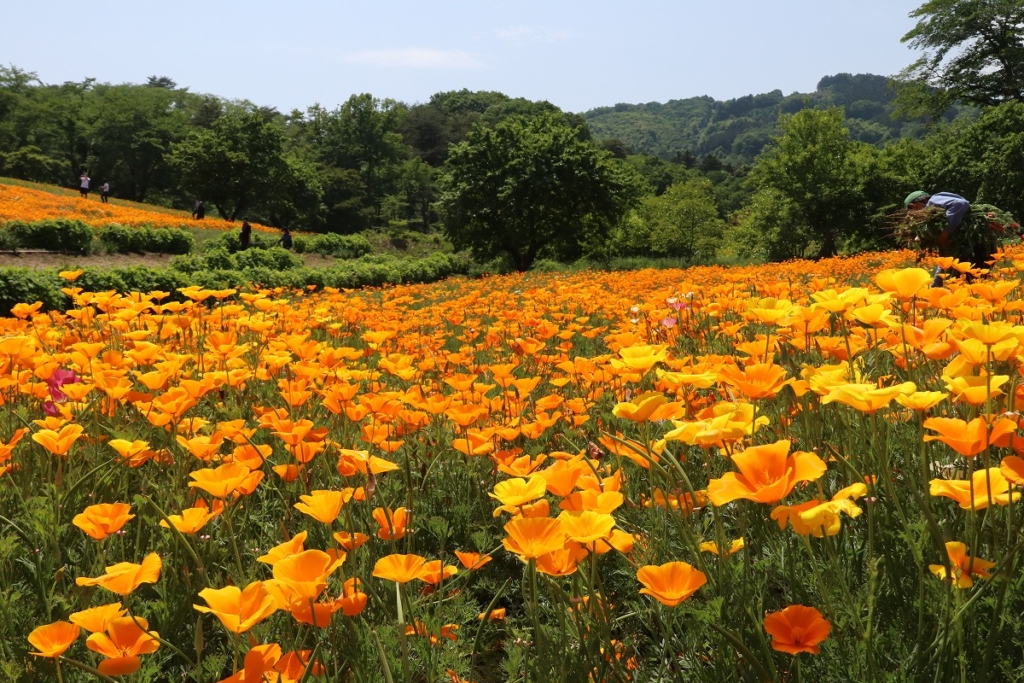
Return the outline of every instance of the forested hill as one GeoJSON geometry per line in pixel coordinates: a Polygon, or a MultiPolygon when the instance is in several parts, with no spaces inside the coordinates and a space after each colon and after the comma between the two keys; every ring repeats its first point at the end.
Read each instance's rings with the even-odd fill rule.
{"type": "MultiPolygon", "coordinates": [[[[712,153],[735,162],[751,161],[778,131],[778,120],[780,113],[794,113],[808,107],[817,108],[836,105],[845,107],[847,125],[853,139],[876,145],[903,137],[921,137],[924,133],[924,122],[892,118],[894,93],[889,86],[889,79],[879,75],[843,73],[821,79],[815,92],[785,95],[779,90],[720,102],[708,96],[643,104],[622,104],[594,109],[583,114],[595,138],[619,139],[633,151],[655,155],[668,159],[688,152],[697,156],[712,153]]],[[[956,115],[955,109],[946,115],[951,118],[956,115]]]]}

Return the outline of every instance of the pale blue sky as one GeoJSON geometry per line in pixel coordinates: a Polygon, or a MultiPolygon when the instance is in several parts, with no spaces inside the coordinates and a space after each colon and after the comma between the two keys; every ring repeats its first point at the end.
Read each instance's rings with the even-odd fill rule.
{"type": "Polygon", "coordinates": [[[412,103],[426,100],[433,92],[466,87],[549,101],[571,112],[622,102],[663,101],[705,94],[724,99],[781,88],[786,93],[812,90],[820,77],[838,72],[895,74],[915,57],[898,39],[914,25],[907,15],[924,0],[634,0],[627,2],[604,0],[444,0],[440,1],[260,0],[104,0],[100,3],[65,0],[0,0],[0,62],[36,72],[47,84],[93,77],[105,82],[143,82],[149,74],[166,75],[193,91],[247,99],[286,111],[318,102],[331,108],[359,91],[412,103]]]}

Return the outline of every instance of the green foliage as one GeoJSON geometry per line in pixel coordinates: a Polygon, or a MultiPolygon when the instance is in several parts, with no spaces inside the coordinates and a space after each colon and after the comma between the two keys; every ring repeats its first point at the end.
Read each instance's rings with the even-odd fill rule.
{"type": "Polygon", "coordinates": [[[710,182],[702,179],[692,179],[669,186],[663,194],[644,198],[635,212],[622,221],[613,234],[614,250],[622,255],[635,256],[675,257],[690,263],[708,263],[714,260],[723,235],[723,224],[718,215],[710,182]]]}
{"type": "Polygon", "coordinates": [[[138,253],[189,254],[195,247],[195,240],[191,231],[178,229],[168,229],[132,228],[110,223],[98,231],[98,238],[107,252],[121,254],[138,253]]]}
{"type": "MultiPolygon", "coordinates": [[[[340,260],[330,268],[306,268],[294,254],[278,248],[263,250],[251,250],[233,255],[220,248],[199,254],[175,256],[168,268],[153,268],[141,266],[106,269],[86,266],[74,285],[88,291],[148,292],[159,291],[170,293],[172,299],[180,299],[179,288],[195,285],[215,289],[257,287],[280,287],[296,289],[332,287],[352,289],[397,284],[427,283],[470,272],[470,262],[459,255],[439,253],[420,258],[400,258],[389,255],[368,256],[361,259],[340,260]]],[[[44,311],[65,308],[69,298],[60,290],[69,285],[55,271],[0,267],[0,316],[7,315],[16,303],[42,301],[44,311]]]]}
{"type": "Polygon", "coordinates": [[[294,241],[294,248],[297,253],[312,253],[344,259],[351,259],[358,258],[372,251],[372,247],[367,239],[361,235],[342,235],[330,233],[306,237],[296,237],[294,241]]]}
{"type": "Polygon", "coordinates": [[[762,193],[757,217],[772,221],[771,212],[786,213],[790,220],[781,229],[800,235],[803,245],[813,240],[819,245],[818,256],[836,255],[840,238],[851,233],[858,194],[854,147],[844,126],[842,109],[834,108],[826,110],[807,110],[779,119],[784,133],[758,158],[751,172],[751,180],[762,193]],[[774,209],[765,201],[769,196],[778,204],[774,209]]]}
{"type": "Polygon", "coordinates": [[[924,52],[923,56],[899,75],[901,110],[912,114],[940,114],[951,104],[959,101],[985,107],[993,106],[1010,101],[1024,101],[1024,83],[1021,79],[1024,63],[1024,8],[1018,0],[930,0],[909,14],[919,23],[901,39],[913,49],[924,52]]]}
{"type": "Polygon", "coordinates": [[[635,199],[638,193],[637,176],[588,141],[580,140],[580,129],[567,126],[561,116],[551,114],[532,118],[512,117],[492,128],[476,127],[462,144],[453,147],[442,182],[439,206],[447,234],[457,249],[470,248],[479,261],[507,254],[516,270],[526,270],[543,251],[561,259],[574,259],[582,253],[584,240],[603,241],[610,228],[635,199]]]}
{"type": "Polygon", "coordinates": [[[67,283],[57,277],[56,273],[25,268],[0,268],[0,315],[7,316],[17,303],[39,301],[43,303],[43,308],[47,310],[61,308],[67,299],[59,289],[67,283]]]}
{"type": "Polygon", "coordinates": [[[16,221],[8,222],[3,229],[10,232],[17,247],[25,249],[38,249],[83,255],[91,253],[94,234],[94,230],[83,222],[69,219],[52,219],[32,222],[16,221]]]}
{"type": "Polygon", "coordinates": [[[220,117],[208,128],[193,129],[185,140],[173,146],[168,161],[178,174],[182,186],[192,195],[212,204],[226,220],[234,220],[252,208],[264,203],[273,211],[273,202],[301,195],[302,201],[287,212],[279,207],[277,212],[293,220],[299,209],[310,204],[318,206],[320,189],[305,165],[287,158],[284,147],[284,130],[275,123],[267,123],[259,112],[237,112],[220,117]]]}
{"type": "MultiPolygon", "coordinates": [[[[727,101],[717,101],[709,97],[697,97],[663,103],[627,104],[596,108],[584,114],[588,126],[596,137],[616,139],[633,151],[670,159],[715,154],[739,164],[751,162],[780,131],[778,124],[780,114],[792,114],[807,108],[846,107],[846,124],[855,140],[879,145],[905,137],[922,137],[926,131],[920,122],[893,118],[895,95],[887,78],[878,75],[842,73],[822,78],[813,94],[794,93],[786,97],[779,90],[757,95],[750,95],[727,101]]],[[[957,116],[958,110],[951,107],[947,117],[957,116]]]]}

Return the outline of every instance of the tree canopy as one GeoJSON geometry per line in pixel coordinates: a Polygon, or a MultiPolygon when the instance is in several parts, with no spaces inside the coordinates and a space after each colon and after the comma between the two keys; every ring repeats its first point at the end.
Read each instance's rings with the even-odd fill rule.
{"type": "Polygon", "coordinates": [[[901,39],[911,47],[924,53],[921,57],[901,73],[903,109],[911,113],[928,112],[936,116],[958,101],[980,106],[993,106],[1009,101],[1024,101],[1024,5],[1018,0],[929,0],[909,15],[919,23],[901,39]]]}
{"type": "Polygon", "coordinates": [[[527,270],[542,252],[567,260],[581,255],[588,241],[604,242],[610,228],[637,197],[639,184],[634,174],[581,136],[581,128],[569,126],[563,117],[553,113],[533,117],[513,116],[491,128],[479,126],[472,130],[465,141],[452,148],[441,184],[439,206],[447,234],[456,246],[469,248],[478,259],[490,259],[505,254],[516,270],[527,270]]]}

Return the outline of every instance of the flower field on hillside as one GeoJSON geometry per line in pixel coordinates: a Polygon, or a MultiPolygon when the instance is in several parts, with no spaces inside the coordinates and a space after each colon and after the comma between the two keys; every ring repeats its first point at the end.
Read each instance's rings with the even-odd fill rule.
{"type": "Polygon", "coordinates": [[[530,274],[360,291],[214,291],[187,287],[183,304],[160,293],[83,293],[65,272],[74,309],[44,314],[28,301],[0,323],[0,673],[15,681],[287,681],[1007,681],[1023,677],[1021,486],[1024,482],[1024,341],[1019,254],[1003,254],[988,276],[931,289],[931,275],[903,252],[769,266],[609,273],[530,274]]]}
{"type": "MultiPolygon", "coordinates": [[[[82,199],[78,192],[54,187],[45,191],[21,185],[0,184],[0,225],[9,221],[24,221],[29,222],[59,218],[82,221],[96,229],[113,223],[128,227],[177,228],[190,228],[210,230],[236,230],[239,224],[211,217],[199,221],[193,219],[185,212],[119,200],[115,200],[105,204],[100,202],[97,195],[91,199],[82,199]]],[[[269,232],[276,232],[269,228],[253,224],[253,229],[269,232]]]]}

